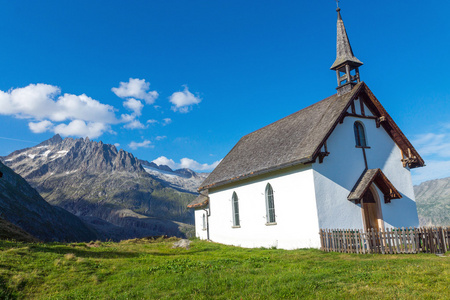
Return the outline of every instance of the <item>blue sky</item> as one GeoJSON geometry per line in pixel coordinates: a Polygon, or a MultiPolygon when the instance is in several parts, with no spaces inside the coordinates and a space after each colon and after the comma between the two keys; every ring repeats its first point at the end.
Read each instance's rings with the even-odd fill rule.
{"type": "MultiPolygon", "coordinates": [[[[333,94],[336,86],[335,72],[328,70],[335,58],[336,18],[335,1],[211,1],[51,1],[0,1],[0,102],[0,155],[6,155],[15,150],[35,145],[59,132],[62,136],[85,137],[117,145],[143,159],[165,163],[175,168],[184,167],[208,171],[233,147],[240,137],[333,94]]],[[[414,183],[450,175],[450,54],[449,1],[367,1],[345,0],[340,3],[341,11],[355,55],[362,61],[361,76],[426,161],[428,167],[413,170],[414,183]]]]}

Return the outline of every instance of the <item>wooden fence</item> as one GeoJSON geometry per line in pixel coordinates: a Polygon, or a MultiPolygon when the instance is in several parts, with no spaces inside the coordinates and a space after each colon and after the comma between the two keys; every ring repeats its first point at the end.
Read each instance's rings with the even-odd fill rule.
{"type": "Polygon", "coordinates": [[[450,251],[450,227],[436,227],[406,228],[399,228],[387,229],[383,231],[372,230],[365,232],[361,230],[329,229],[320,229],[321,250],[328,252],[337,252],[367,254],[374,253],[388,254],[411,253],[433,253],[438,254],[450,251]]]}

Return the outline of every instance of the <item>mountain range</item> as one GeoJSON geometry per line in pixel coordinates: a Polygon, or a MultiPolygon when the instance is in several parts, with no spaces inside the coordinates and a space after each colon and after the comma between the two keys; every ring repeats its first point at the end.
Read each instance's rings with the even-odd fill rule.
{"type": "Polygon", "coordinates": [[[414,187],[419,220],[421,226],[450,226],[450,177],[437,179],[424,182],[414,187]]]}
{"type": "MultiPolygon", "coordinates": [[[[48,241],[84,241],[97,239],[108,240],[118,240],[139,237],[161,235],[189,236],[193,234],[193,211],[187,210],[186,205],[196,197],[197,188],[209,173],[198,173],[188,169],[173,170],[169,167],[138,159],[130,153],[111,145],[84,139],[62,138],[57,135],[36,146],[16,151],[0,159],[0,172],[4,174],[0,181],[0,236],[15,236],[22,240],[32,239],[27,232],[39,240],[48,241]]],[[[439,225],[450,226],[450,177],[428,181],[414,187],[421,226],[439,225]]]]}
{"type": "Polygon", "coordinates": [[[193,212],[187,209],[186,205],[196,197],[196,188],[207,175],[187,169],[173,170],[166,166],[159,166],[153,163],[139,160],[130,153],[111,145],[84,139],[62,138],[58,135],[33,147],[15,151],[7,156],[0,158],[4,163],[21,176],[51,205],[63,208],[81,219],[94,230],[99,238],[117,240],[136,237],[160,235],[170,235],[183,236],[193,233],[193,212]]]}
{"type": "Polygon", "coordinates": [[[1,221],[0,225],[2,233],[6,234],[6,231],[20,233],[12,224],[14,224],[40,240],[47,241],[84,241],[95,240],[97,237],[96,233],[77,217],[61,208],[53,206],[46,202],[24,179],[9,168],[0,162],[0,172],[4,174],[0,180],[0,217],[1,221]]]}

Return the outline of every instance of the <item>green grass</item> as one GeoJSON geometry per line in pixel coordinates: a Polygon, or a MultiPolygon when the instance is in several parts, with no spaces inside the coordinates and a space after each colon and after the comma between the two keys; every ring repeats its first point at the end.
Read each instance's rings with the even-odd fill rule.
{"type": "Polygon", "coordinates": [[[402,255],[365,255],[329,253],[309,249],[289,251],[273,249],[247,249],[194,240],[189,250],[179,248],[171,249],[173,242],[169,240],[154,242],[143,240],[131,240],[119,243],[30,244],[7,241],[0,241],[0,299],[202,299],[280,299],[284,298],[317,299],[450,299],[450,256],[440,257],[430,254],[402,255]]]}

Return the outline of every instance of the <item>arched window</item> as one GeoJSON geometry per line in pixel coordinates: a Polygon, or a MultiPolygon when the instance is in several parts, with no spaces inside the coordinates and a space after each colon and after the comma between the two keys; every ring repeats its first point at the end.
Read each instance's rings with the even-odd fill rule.
{"type": "Polygon", "coordinates": [[[266,206],[266,221],[268,224],[277,222],[276,221],[275,215],[274,198],[273,191],[272,187],[269,182],[266,186],[265,192],[266,206]]]}
{"type": "Polygon", "coordinates": [[[366,135],[365,134],[364,128],[362,123],[358,121],[357,120],[354,124],[354,130],[355,136],[356,146],[363,147],[367,147],[366,135]]]}
{"type": "Polygon", "coordinates": [[[240,226],[239,215],[239,207],[238,198],[236,192],[233,192],[232,199],[232,203],[233,221],[233,226],[238,227],[240,226]]]}
{"type": "Polygon", "coordinates": [[[202,219],[203,221],[202,225],[202,229],[205,230],[207,229],[206,216],[204,212],[203,214],[203,218],[202,219]]]}

